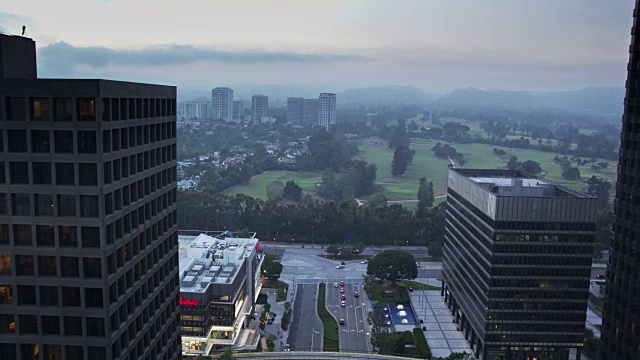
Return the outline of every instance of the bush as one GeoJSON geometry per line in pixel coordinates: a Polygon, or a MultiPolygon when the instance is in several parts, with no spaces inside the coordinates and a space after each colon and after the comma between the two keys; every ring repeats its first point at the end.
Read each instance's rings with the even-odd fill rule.
{"type": "Polygon", "coordinates": [[[427,343],[422,330],[418,328],[417,328],[413,330],[413,334],[415,341],[415,343],[422,356],[426,358],[430,358],[431,354],[430,349],[427,343]]]}
{"type": "Polygon", "coordinates": [[[281,328],[283,331],[287,331],[290,319],[291,310],[288,310],[287,312],[286,310],[281,319],[281,328]]]}

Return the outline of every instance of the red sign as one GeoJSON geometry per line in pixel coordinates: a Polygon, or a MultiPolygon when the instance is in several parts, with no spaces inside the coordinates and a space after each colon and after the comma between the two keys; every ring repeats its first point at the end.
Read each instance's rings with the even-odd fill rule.
{"type": "Polygon", "coordinates": [[[181,297],[180,295],[180,305],[191,306],[198,306],[199,304],[199,300],[197,299],[183,299],[182,295],[181,297]]]}

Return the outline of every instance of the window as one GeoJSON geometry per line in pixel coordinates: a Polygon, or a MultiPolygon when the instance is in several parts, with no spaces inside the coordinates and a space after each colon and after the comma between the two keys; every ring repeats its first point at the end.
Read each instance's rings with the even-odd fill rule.
{"type": "Polygon", "coordinates": [[[100,233],[98,227],[81,227],[82,247],[85,248],[100,248],[100,233]]]}
{"type": "Polygon", "coordinates": [[[57,276],[56,263],[56,256],[38,256],[39,270],[39,276],[57,276]]]}
{"type": "Polygon", "coordinates": [[[33,178],[33,185],[41,185],[43,184],[48,185],[52,183],[51,168],[51,163],[45,162],[32,162],[33,178]]]}
{"type": "Polygon", "coordinates": [[[104,337],[105,335],[104,324],[104,320],[103,318],[99,318],[87,317],[86,320],[87,336],[98,337],[104,337]]]}
{"type": "Polygon", "coordinates": [[[11,285],[0,285],[0,304],[6,304],[13,305],[12,289],[11,285]]]}
{"type": "Polygon", "coordinates": [[[79,121],[96,121],[95,112],[95,99],[91,98],[78,98],[77,100],[78,108],[78,112],[77,116],[79,121]]]}
{"type": "Polygon", "coordinates": [[[11,184],[29,184],[28,167],[28,162],[10,162],[10,180],[11,184]]]}
{"type": "Polygon", "coordinates": [[[31,130],[31,151],[34,153],[51,153],[50,146],[50,138],[48,130],[31,130]]]}
{"type": "Polygon", "coordinates": [[[34,197],[35,208],[36,212],[36,216],[53,216],[53,199],[52,195],[48,194],[35,194],[34,197]]]}
{"type": "Polygon", "coordinates": [[[102,149],[104,153],[108,153],[111,152],[111,132],[110,130],[106,130],[102,132],[103,149],[102,149]]]}
{"type": "Polygon", "coordinates": [[[103,174],[104,178],[104,183],[106,184],[110,184],[112,181],[112,163],[108,161],[107,160],[104,164],[104,170],[103,174]]]}
{"type": "MultiPolygon", "coordinates": [[[[6,194],[2,193],[0,193],[0,215],[7,215],[7,201],[6,194]]],[[[2,243],[1,239],[0,241],[0,245],[2,243]]]]}
{"type": "Polygon", "coordinates": [[[18,305],[36,305],[36,295],[35,286],[29,285],[17,285],[18,301],[18,305]]]}
{"type": "Polygon", "coordinates": [[[78,307],[81,305],[80,298],[80,288],[76,287],[62,287],[63,305],[65,307],[78,307]]]}
{"type": "MultiPolygon", "coordinates": [[[[3,160],[1,163],[0,161],[0,183],[4,183],[3,184],[6,182],[4,162],[3,160]]],[[[2,136],[1,132],[0,135],[1,136],[2,136]]]]}
{"type": "MultiPolygon", "coordinates": [[[[60,334],[60,330],[59,317],[57,316],[47,316],[43,315],[42,318],[42,327],[43,335],[58,335],[60,334]]],[[[47,359],[49,359],[48,356],[47,359]]]]}
{"type": "Polygon", "coordinates": [[[8,245],[10,244],[9,240],[9,236],[8,225],[6,224],[0,224],[0,245],[8,245]]]}
{"type": "Polygon", "coordinates": [[[5,102],[6,116],[7,121],[26,121],[25,106],[25,98],[21,97],[7,97],[5,102]]]}
{"type": "Polygon", "coordinates": [[[102,278],[101,260],[100,258],[88,257],[83,257],[84,278],[102,278]]]}
{"type": "Polygon", "coordinates": [[[75,185],[75,181],[74,164],[72,163],[56,163],[56,185],[75,185]]]}
{"type": "Polygon", "coordinates": [[[81,209],[81,217],[98,217],[99,212],[98,211],[98,197],[94,195],[81,195],[80,197],[81,205],[80,203],[81,209]]]}
{"type": "Polygon", "coordinates": [[[36,121],[49,121],[49,102],[47,98],[31,98],[30,101],[31,120],[36,121]]]}
{"type": "Polygon", "coordinates": [[[14,315],[12,314],[0,314],[0,333],[15,333],[15,326],[14,315]]]}
{"type": "Polygon", "coordinates": [[[37,316],[35,315],[19,315],[20,334],[37,334],[37,316]]]}
{"type": "Polygon", "coordinates": [[[44,359],[51,360],[62,360],[61,350],[61,346],[59,345],[45,344],[43,346],[44,359]]]}
{"type": "Polygon", "coordinates": [[[76,201],[75,195],[58,195],[58,216],[72,217],[76,217],[76,206],[75,199],[76,201]]]}
{"type": "Polygon", "coordinates": [[[51,246],[51,247],[55,246],[54,231],[54,227],[51,225],[36,225],[36,240],[38,246],[51,246]]]}
{"type": "Polygon", "coordinates": [[[78,248],[77,235],[77,231],[75,226],[60,226],[58,227],[60,246],[65,247],[71,247],[78,248]]]}
{"type": "Polygon", "coordinates": [[[102,107],[102,113],[101,120],[104,121],[110,121],[110,99],[108,98],[103,98],[101,99],[102,107]]]}
{"type": "MultiPolygon", "coordinates": [[[[64,332],[65,336],[82,336],[82,324],[81,317],[73,316],[64,316],[64,332]]],[[[67,347],[67,358],[72,359],[79,359],[83,358],[82,353],[80,352],[78,357],[70,357],[69,350],[67,347]]],[[[82,349],[82,347],[79,347],[81,351],[82,349]]]]}
{"type": "Polygon", "coordinates": [[[93,163],[79,163],[79,181],[81,186],[88,186],[97,185],[97,164],[93,163]]]}
{"type": "Polygon", "coordinates": [[[102,288],[85,288],[85,299],[86,307],[103,307],[103,293],[102,288]]]}
{"type": "Polygon", "coordinates": [[[83,153],[96,153],[97,149],[96,144],[96,131],[78,131],[77,135],[78,139],[78,152],[82,154],[83,153]]]}
{"type": "Polygon", "coordinates": [[[54,130],[55,152],[57,153],[73,153],[73,131],[67,130],[54,130]]]}
{"type": "Polygon", "coordinates": [[[11,194],[12,200],[12,211],[13,215],[18,216],[32,216],[32,211],[31,213],[29,194],[20,193],[16,194],[11,194]]]}
{"type": "Polygon", "coordinates": [[[42,306],[58,306],[58,294],[57,287],[53,286],[40,286],[40,302],[42,306]]]}
{"type": "Polygon", "coordinates": [[[27,143],[26,138],[27,140],[26,130],[21,130],[11,129],[7,130],[8,136],[8,152],[27,152],[27,143]]]}
{"type": "Polygon", "coordinates": [[[17,266],[16,271],[17,275],[22,276],[34,275],[34,261],[32,255],[15,255],[16,264],[17,266]]]}
{"type": "Polygon", "coordinates": [[[54,106],[54,121],[72,121],[72,98],[53,98],[54,106]]]}
{"type": "MultiPolygon", "coordinates": [[[[92,360],[106,360],[106,347],[88,346],[88,351],[91,356],[92,360]]],[[[142,353],[142,352],[139,351],[138,353],[141,357],[142,353]]],[[[135,356],[133,352],[132,351],[131,356],[135,356]]],[[[104,336],[104,334],[102,335],[95,335],[98,336],[104,336]]],[[[103,330],[104,326],[102,326],[103,330]]]]}
{"type": "Polygon", "coordinates": [[[60,262],[61,260],[61,269],[63,277],[70,277],[75,278],[79,277],[79,271],[78,258],[74,257],[68,257],[62,256],[60,262]]]}
{"type": "Polygon", "coordinates": [[[0,275],[11,275],[12,267],[11,255],[10,254],[6,254],[0,253],[0,275]]]}
{"type": "Polygon", "coordinates": [[[13,225],[14,235],[14,245],[18,246],[21,245],[32,246],[32,242],[31,225],[23,225],[17,224],[13,225]]]}

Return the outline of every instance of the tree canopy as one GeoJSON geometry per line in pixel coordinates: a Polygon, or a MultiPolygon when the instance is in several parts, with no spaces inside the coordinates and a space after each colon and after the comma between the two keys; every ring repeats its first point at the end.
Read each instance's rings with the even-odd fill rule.
{"type": "Polygon", "coordinates": [[[274,281],[278,280],[280,276],[284,266],[280,263],[280,258],[273,254],[269,253],[265,253],[265,258],[263,262],[262,268],[264,277],[270,280],[274,281]]]}
{"type": "Polygon", "coordinates": [[[427,182],[426,177],[421,177],[419,183],[419,187],[417,196],[418,202],[416,213],[416,217],[421,217],[425,215],[428,208],[432,207],[435,199],[434,197],[433,182],[427,182]]]}
{"type": "Polygon", "coordinates": [[[405,173],[409,165],[412,161],[416,151],[410,149],[405,146],[398,146],[394,152],[394,156],[392,161],[391,170],[391,175],[395,177],[401,175],[405,173]]]}
{"type": "Polygon", "coordinates": [[[400,280],[411,279],[415,279],[418,274],[415,258],[408,252],[397,250],[385,250],[369,261],[367,268],[367,274],[381,280],[388,280],[394,283],[400,280]]]}
{"type": "Polygon", "coordinates": [[[302,191],[301,187],[296,184],[293,180],[289,180],[285,185],[282,195],[283,198],[288,199],[294,201],[298,201],[301,199],[302,195],[302,191]]]}

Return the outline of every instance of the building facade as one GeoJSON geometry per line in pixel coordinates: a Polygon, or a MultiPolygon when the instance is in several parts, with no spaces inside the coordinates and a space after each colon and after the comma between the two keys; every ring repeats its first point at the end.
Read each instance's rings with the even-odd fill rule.
{"type": "Polygon", "coordinates": [[[245,120],[244,119],[245,111],[244,106],[244,102],[240,100],[238,101],[233,101],[233,119],[237,121],[245,120]]]}
{"type": "Polygon", "coordinates": [[[318,106],[319,116],[318,125],[323,127],[328,130],[336,125],[336,94],[330,93],[321,93],[319,97],[318,106]]]}
{"type": "Polygon", "coordinates": [[[220,87],[212,89],[212,101],[211,105],[212,109],[212,113],[211,115],[214,120],[223,120],[228,122],[233,120],[233,90],[227,87],[220,87]]]}
{"type": "MultiPolygon", "coordinates": [[[[640,359],[640,241],[638,227],[640,216],[640,179],[637,174],[640,158],[638,151],[640,140],[637,135],[640,130],[640,114],[637,110],[637,103],[640,98],[640,37],[633,35],[631,40],[623,118],[617,182],[616,187],[614,234],[611,244],[608,268],[603,316],[602,332],[603,351],[601,355],[604,360],[640,359]]],[[[637,13],[640,9],[640,1],[636,1],[632,33],[636,35],[638,17],[637,13]]]]}
{"type": "Polygon", "coordinates": [[[319,117],[319,99],[304,99],[303,106],[303,125],[311,125],[313,126],[318,125],[319,117]]]}
{"type": "Polygon", "coordinates": [[[268,96],[264,95],[252,95],[252,120],[253,124],[260,124],[263,117],[268,117],[268,96]]]}
{"type": "Polygon", "coordinates": [[[199,102],[187,102],[186,101],[184,110],[185,118],[185,119],[190,120],[199,120],[203,119],[203,107],[206,105],[199,102]]]}
{"type": "Polygon", "coordinates": [[[529,175],[518,171],[496,170],[452,169],[449,173],[443,265],[443,285],[442,292],[459,329],[471,343],[476,355],[481,359],[508,359],[513,360],[540,359],[567,360],[571,348],[577,348],[579,359],[584,335],[595,226],[596,198],[529,175]]]}
{"type": "Polygon", "coordinates": [[[181,236],[180,285],[181,321],[183,353],[192,355],[207,354],[213,349],[236,345],[243,329],[249,324],[261,286],[261,274],[260,270],[264,257],[259,251],[259,243],[254,234],[249,238],[239,238],[227,233],[215,233],[211,234],[201,234],[195,238],[191,236],[181,236]]]}
{"type": "Polygon", "coordinates": [[[304,98],[295,97],[291,97],[287,99],[287,122],[298,124],[303,124],[304,98]]]}
{"type": "MultiPolygon", "coordinates": [[[[4,359],[178,359],[180,355],[178,249],[176,202],[176,87],[103,80],[73,80],[25,78],[0,79],[0,258],[2,262],[0,276],[0,357],[4,359]]],[[[36,47],[30,39],[21,38],[24,45],[36,47]]]]}

